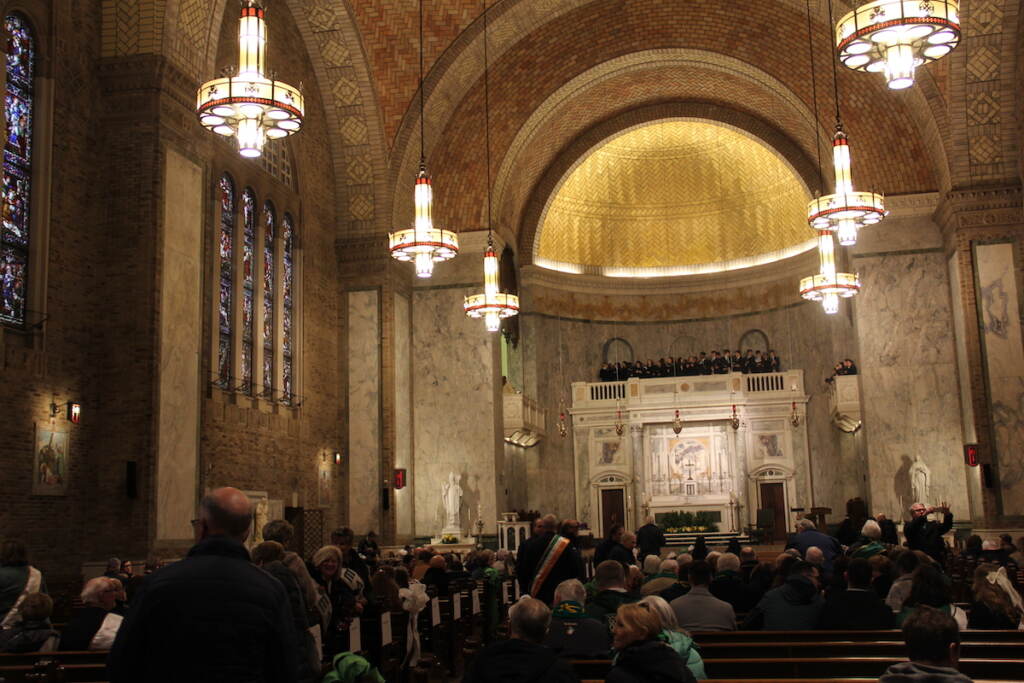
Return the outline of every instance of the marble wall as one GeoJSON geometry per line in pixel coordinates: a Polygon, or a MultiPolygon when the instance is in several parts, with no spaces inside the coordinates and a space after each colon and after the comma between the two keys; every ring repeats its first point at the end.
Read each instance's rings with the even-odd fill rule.
{"type": "Polygon", "coordinates": [[[927,247],[938,238],[933,225],[901,225],[904,238],[914,230],[924,248],[884,252],[859,252],[855,261],[864,287],[855,304],[860,351],[861,389],[872,510],[899,517],[913,502],[910,468],[919,457],[931,474],[927,504],[948,501],[958,518],[970,516],[962,454],[962,436],[950,293],[945,259],[940,247],[927,247]]]}
{"type": "Polygon", "coordinates": [[[1024,442],[1024,350],[1022,344],[1020,301],[1014,264],[1015,245],[1011,242],[991,244],[981,244],[974,246],[984,358],[987,377],[1003,515],[1024,515],[1024,458],[1021,454],[1021,447],[1024,442]]]}
{"type": "Polygon", "coordinates": [[[193,536],[190,521],[194,516],[197,499],[197,474],[199,435],[200,358],[202,338],[202,255],[199,249],[203,243],[202,187],[203,169],[171,148],[167,149],[164,181],[162,268],[164,276],[160,293],[159,376],[156,476],[156,537],[157,542],[189,539],[193,536]]]}
{"type": "MultiPolygon", "coordinates": [[[[411,358],[410,354],[411,332],[410,300],[405,296],[394,294],[394,344],[395,438],[395,468],[407,469],[407,483],[414,475],[412,457],[412,421],[411,358]]],[[[396,533],[403,539],[410,539],[414,534],[414,499],[413,490],[408,484],[404,489],[394,490],[394,501],[396,513],[396,533]]]]}
{"type": "Polygon", "coordinates": [[[348,367],[349,371],[348,394],[349,424],[348,446],[349,472],[347,505],[349,525],[360,534],[372,528],[380,533],[380,348],[379,344],[380,326],[379,292],[375,289],[348,292],[348,367]]]}
{"type": "MultiPolygon", "coordinates": [[[[440,489],[451,471],[460,475],[463,492],[460,522],[466,532],[479,516],[486,522],[485,533],[495,533],[497,515],[507,509],[504,453],[501,446],[500,357],[497,334],[487,332],[482,321],[467,318],[461,307],[462,297],[473,292],[477,287],[435,285],[414,290],[412,309],[412,345],[413,350],[412,387],[415,407],[413,425],[415,449],[414,460],[415,532],[418,536],[439,534],[445,521],[440,489]]],[[[435,274],[435,281],[450,273],[435,274]]]]}

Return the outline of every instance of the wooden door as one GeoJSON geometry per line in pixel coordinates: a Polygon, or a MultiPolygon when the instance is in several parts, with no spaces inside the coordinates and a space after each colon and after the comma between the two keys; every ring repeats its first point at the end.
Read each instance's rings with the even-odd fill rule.
{"type": "Polygon", "coordinates": [[[602,536],[606,536],[612,525],[617,524],[625,524],[624,489],[619,488],[615,489],[601,489],[601,500],[602,536]]]}
{"type": "Polygon", "coordinates": [[[774,526],[771,539],[765,539],[772,542],[785,541],[788,530],[785,507],[784,484],[780,483],[760,483],[760,490],[761,508],[773,510],[774,526]]]}

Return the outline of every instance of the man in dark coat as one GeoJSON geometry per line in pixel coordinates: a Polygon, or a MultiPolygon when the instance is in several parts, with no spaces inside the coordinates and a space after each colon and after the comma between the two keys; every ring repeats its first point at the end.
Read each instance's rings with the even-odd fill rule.
{"type": "Polygon", "coordinates": [[[582,566],[576,550],[567,539],[562,543],[563,537],[556,535],[557,519],[554,515],[547,515],[540,519],[540,532],[523,543],[519,550],[516,565],[516,572],[521,592],[532,596],[549,605],[553,600],[555,587],[564,580],[583,577],[577,575],[578,568],[582,566]],[[550,546],[553,553],[558,553],[538,590],[534,593],[533,584],[538,572],[543,571],[550,546]]]}
{"type": "Polygon", "coordinates": [[[613,524],[607,531],[606,538],[596,547],[593,558],[593,562],[595,566],[608,559],[611,550],[620,542],[625,529],[622,524],[613,524]]]}
{"type": "Polygon", "coordinates": [[[894,628],[894,613],[871,588],[872,568],[870,562],[862,558],[855,558],[850,561],[845,573],[847,589],[834,591],[827,599],[819,621],[818,628],[828,630],[881,630],[894,628]]]}
{"type": "Polygon", "coordinates": [[[923,504],[918,502],[911,507],[912,520],[905,525],[904,530],[908,546],[912,550],[921,550],[941,564],[945,556],[946,546],[942,536],[953,527],[953,516],[949,510],[948,504],[942,503],[937,507],[927,507],[923,504]],[[927,519],[928,515],[934,512],[943,512],[943,522],[934,522],[927,519]]]}
{"type": "Polygon", "coordinates": [[[819,592],[820,576],[815,566],[803,561],[798,561],[793,566],[791,572],[782,586],[768,591],[753,610],[748,615],[742,627],[744,630],[762,628],[766,630],[812,630],[816,628],[825,602],[819,592]]]}
{"type": "Polygon", "coordinates": [[[249,683],[294,683],[298,676],[296,633],[286,591],[280,581],[251,564],[245,545],[253,515],[248,497],[237,489],[229,487],[213,490],[201,501],[199,518],[193,523],[196,542],[184,560],[168,566],[148,577],[119,630],[108,660],[107,671],[111,683],[179,683],[186,680],[249,683]]]}
{"type": "Polygon", "coordinates": [[[497,641],[487,646],[476,655],[463,678],[463,683],[573,683],[578,680],[569,663],[559,658],[552,649],[542,644],[546,636],[551,619],[551,610],[539,600],[525,597],[509,608],[509,639],[497,641]]]}
{"type": "Polygon", "coordinates": [[[614,618],[619,606],[623,604],[637,602],[643,596],[627,592],[625,585],[625,574],[620,563],[613,560],[606,560],[596,567],[593,581],[598,591],[586,604],[585,615],[590,618],[596,619],[607,625],[610,632],[614,618]]]}
{"type": "Polygon", "coordinates": [[[824,557],[823,568],[826,573],[830,573],[833,559],[842,552],[839,542],[834,538],[816,530],[814,522],[808,519],[799,519],[797,523],[797,533],[792,536],[786,548],[796,548],[805,558],[808,548],[817,547],[821,550],[824,557]]]}
{"type": "Polygon", "coordinates": [[[645,521],[645,524],[636,531],[636,537],[639,548],[639,557],[641,564],[647,555],[660,555],[661,549],[666,543],[665,537],[662,531],[656,524],[653,516],[648,516],[645,521]]]}
{"type": "Polygon", "coordinates": [[[636,564],[633,551],[636,545],[636,535],[629,532],[623,532],[620,542],[612,547],[608,555],[608,559],[618,561],[623,567],[624,571],[628,577],[629,567],[636,564]]]}
{"type": "Polygon", "coordinates": [[[882,533],[880,541],[884,544],[891,545],[899,545],[898,535],[896,526],[894,522],[887,518],[885,514],[879,513],[875,518],[879,525],[882,533]]]}

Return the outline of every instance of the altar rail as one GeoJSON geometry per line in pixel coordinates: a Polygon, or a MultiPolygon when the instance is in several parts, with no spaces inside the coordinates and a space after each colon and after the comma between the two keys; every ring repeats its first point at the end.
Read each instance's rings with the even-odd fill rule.
{"type": "Polygon", "coordinates": [[[648,405],[652,406],[693,403],[740,403],[749,399],[766,398],[777,400],[782,397],[804,397],[803,371],[798,369],[775,373],[751,374],[731,373],[727,374],[653,378],[634,378],[624,381],[602,382],[576,382],[572,384],[573,408],[600,407],[610,405],[648,405]]]}

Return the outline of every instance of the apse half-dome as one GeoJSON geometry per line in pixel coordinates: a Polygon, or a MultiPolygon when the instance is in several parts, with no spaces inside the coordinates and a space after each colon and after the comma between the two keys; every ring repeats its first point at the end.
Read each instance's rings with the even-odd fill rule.
{"type": "Polygon", "coordinates": [[[783,156],[762,141],[732,126],[707,120],[673,119],[633,127],[593,148],[568,171],[547,202],[534,245],[534,264],[559,271],[623,277],[653,277],[715,272],[753,266],[794,256],[815,247],[815,238],[806,221],[807,186],[783,156]]]}

